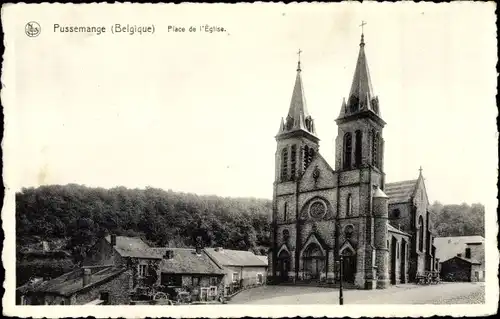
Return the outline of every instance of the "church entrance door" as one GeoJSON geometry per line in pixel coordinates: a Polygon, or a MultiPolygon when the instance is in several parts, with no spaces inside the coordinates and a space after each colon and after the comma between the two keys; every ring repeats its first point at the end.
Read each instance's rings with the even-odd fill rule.
{"type": "Polygon", "coordinates": [[[304,267],[305,279],[318,280],[321,278],[321,274],[324,270],[324,266],[325,258],[319,246],[315,243],[311,243],[307,248],[304,253],[303,262],[304,260],[304,267]]]}
{"type": "Polygon", "coordinates": [[[288,279],[288,273],[290,270],[290,256],[288,252],[284,250],[279,254],[278,259],[278,267],[280,275],[279,276],[281,281],[287,281],[288,279]]]}
{"type": "Polygon", "coordinates": [[[343,260],[343,281],[346,282],[350,283],[354,283],[355,279],[356,269],[356,257],[355,253],[347,249],[346,249],[342,252],[343,260]]]}

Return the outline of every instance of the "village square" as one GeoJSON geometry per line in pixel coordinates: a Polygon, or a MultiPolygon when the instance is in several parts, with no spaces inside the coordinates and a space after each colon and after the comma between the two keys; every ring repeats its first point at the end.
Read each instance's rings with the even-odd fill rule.
{"type": "MultiPolygon", "coordinates": [[[[425,180],[425,171],[420,167],[407,167],[416,174],[414,179],[388,183],[385,172],[384,111],[384,105],[373,90],[365,48],[369,43],[361,32],[358,51],[349,95],[338,103],[337,134],[335,141],[335,161],[329,164],[322,155],[314,115],[307,109],[302,74],[302,50],[298,51],[295,81],[287,114],[277,126],[273,197],[268,217],[269,247],[255,250],[233,249],[207,244],[206,237],[215,236],[197,231],[203,227],[201,222],[193,227],[193,240],[190,247],[165,246],[149,244],[139,236],[104,233],[82,253],[78,266],[53,278],[49,276],[31,275],[16,288],[16,303],[21,305],[148,305],[209,304],[423,304],[484,303],[485,257],[485,239],[482,235],[438,237],[434,228],[425,180]]],[[[67,261],[71,256],[62,247],[43,239],[18,253],[20,262],[46,261],[50,263],[67,261]]],[[[246,234],[240,233],[236,240],[246,240],[246,234]]],[[[166,229],[155,229],[158,235],[166,229]]],[[[207,225],[208,232],[216,230],[207,225]]]]}

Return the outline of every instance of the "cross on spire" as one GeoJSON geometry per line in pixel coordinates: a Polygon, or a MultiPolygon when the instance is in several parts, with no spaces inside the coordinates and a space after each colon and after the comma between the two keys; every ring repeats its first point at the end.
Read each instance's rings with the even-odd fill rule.
{"type": "Polygon", "coordinates": [[[362,20],[360,27],[362,28],[362,35],[364,32],[364,25],[368,24],[366,22],[362,20]]]}
{"type": "Polygon", "coordinates": [[[423,171],[422,166],[420,166],[419,170],[420,176],[422,173],[422,169],[423,171]]]}
{"type": "Polygon", "coordinates": [[[302,51],[300,48],[297,53],[298,55],[298,64],[297,71],[301,71],[300,60],[300,55],[302,52],[302,51]]]}
{"type": "Polygon", "coordinates": [[[361,43],[359,44],[364,45],[364,26],[367,24],[363,19],[360,25],[360,26],[362,29],[361,39],[361,43]]]}

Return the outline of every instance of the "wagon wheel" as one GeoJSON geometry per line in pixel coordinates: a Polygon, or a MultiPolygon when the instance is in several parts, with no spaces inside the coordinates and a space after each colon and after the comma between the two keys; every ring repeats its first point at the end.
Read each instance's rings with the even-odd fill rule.
{"type": "Polygon", "coordinates": [[[153,300],[164,300],[168,299],[168,295],[166,293],[162,292],[158,292],[153,296],[153,300]]]}

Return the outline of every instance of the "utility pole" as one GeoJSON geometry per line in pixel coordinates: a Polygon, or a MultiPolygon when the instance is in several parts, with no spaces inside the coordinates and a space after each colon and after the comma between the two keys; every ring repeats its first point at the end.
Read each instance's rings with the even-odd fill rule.
{"type": "Polygon", "coordinates": [[[340,279],[339,296],[339,304],[342,305],[343,305],[343,257],[344,256],[340,255],[340,276],[339,281],[340,279]]]}
{"type": "Polygon", "coordinates": [[[342,305],[343,305],[343,260],[343,256],[341,255],[339,255],[339,259],[337,259],[335,263],[336,265],[336,269],[335,273],[338,279],[339,285],[339,304],[342,305]]]}

